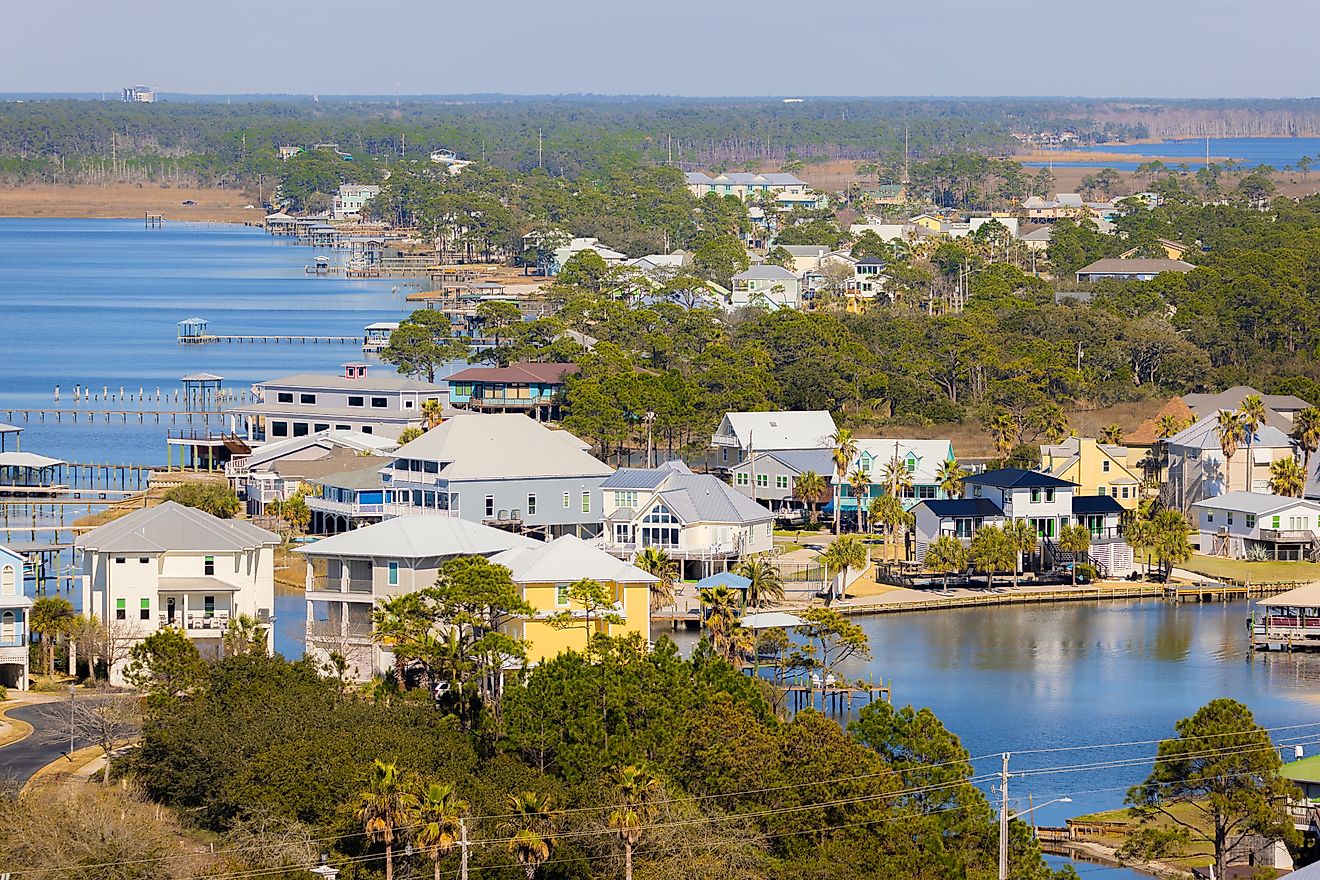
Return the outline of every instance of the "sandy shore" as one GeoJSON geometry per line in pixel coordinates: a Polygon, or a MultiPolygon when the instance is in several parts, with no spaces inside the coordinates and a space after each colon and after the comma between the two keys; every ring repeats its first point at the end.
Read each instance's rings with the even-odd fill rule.
{"type": "Polygon", "coordinates": [[[30,185],[0,188],[0,217],[21,218],[116,218],[141,219],[147,212],[164,214],[166,222],[224,222],[228,223],[257,222],[265,216],[259,205],[247,210],[244,206],[253,203],[239,191],[208,188],[165,188],[150,184],[113,184],[104,186],[88,185],[67,186],[30,185]],[[184,205],[183,201],[193,201],[194,205],[184,205]]]}

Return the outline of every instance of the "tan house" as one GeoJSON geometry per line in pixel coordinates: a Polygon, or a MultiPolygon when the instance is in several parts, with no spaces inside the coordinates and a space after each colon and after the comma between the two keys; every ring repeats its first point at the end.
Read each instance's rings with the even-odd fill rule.
{"type": "Polygon", "coordinates": [[[1118,502],[1125,509],[1135,509],[1142,495],[1142,472],[1131,465],[1133,451],[1124,446],[1099,443],[1096,439],[1072,437],[1057,445],[1045,445],[1040,448],[1041,472],[1075,484],[1077,496],[1106,495],[1118,502]]]}

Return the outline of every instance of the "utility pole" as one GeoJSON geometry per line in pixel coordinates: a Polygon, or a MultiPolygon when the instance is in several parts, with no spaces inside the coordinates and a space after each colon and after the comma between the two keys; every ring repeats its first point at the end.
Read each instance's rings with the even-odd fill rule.
{"type": "Polygon", "coordinates": [[[542,130],[538,127],[538,169],[543,167],[542,161],[543,153],[543,141],[542,130]]]}
{"type": "Polygon", "coordinates": [[[905,157],[903,183],[905,187],[910,183],[910,157],[909,134],[909,127],[905,125],[905,157]]]}
{"type": "Polygon", "coordinates": [[[69,728],[69,749],[68,754],[71,761],[73,753],[75,749],[75,706],[74,702],[76,691],[76,686],[71,684],[69,687],[70,705],[69,728]]]}
{"type": "Polygon", "coordinates": [[[469,848],[465,818],[459,818],[460,842],[461,859],[460,868],[460,880],[468,880],[468,850],[469,848]]]}
{"type": "Polygon", "coordinates": [[[1007,880],[1008,876],[1009,809],[1008,803],[1009,783],[1009,765],[1010,753],[1006,752],[1002,754],[1002,768],[1000,776],[1000,790],[1001,800],[999,822],[999,852],[998,875],[999,880],[1007,880]]]}

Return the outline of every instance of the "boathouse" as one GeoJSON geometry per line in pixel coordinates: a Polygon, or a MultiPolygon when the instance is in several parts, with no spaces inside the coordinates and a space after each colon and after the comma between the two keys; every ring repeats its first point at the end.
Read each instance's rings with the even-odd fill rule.
{"type": "Polygon", "coordinates": [[[1257,600],[1249,620],[1251,643],[1254,648],[1264,650],[1291,650],[1297,648],[1320,649],[1320,582],[1315,582],[1274,596],[1257,600]]]}

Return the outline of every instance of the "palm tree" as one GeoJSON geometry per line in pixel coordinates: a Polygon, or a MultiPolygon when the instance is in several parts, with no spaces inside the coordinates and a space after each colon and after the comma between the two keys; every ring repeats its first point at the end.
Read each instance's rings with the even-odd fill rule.
{"type": "Polygon", "coordinates": [[[1291,436],[1303,454],[1303,468],[1309,476],[1309,464],[1311,455],[1320,447],[1320,408],[1308,407],[1297,412],[1294,418],[1294,425],[1291,436]]]}
{"type": "MultiPolygon", "coordinates": [[[[435,880],[441,877],[440,861],[462,840],[464,817],[469,809],[469,804],[458,797],[453,784],[432,781],[415,792],[416,808],[408,823],[413,826],[413,837],[419,848],[433,860],[435,880]]],[[[467,876],[466,855],[464,850],[461,877],[465,880],[467,876]]]]}
{"type": "MultiPolygon", "coordinates": [[[[846,428],[838,428],[831,438],[831,442],[833,446],[832,460],[835,470],[835,483],[841,487],[845,479],[852,461],[857,451],[857,445],[851,431],[846,428]]],[[[834,514],[834,533],[839,535],[841,516],[840,503],[836,503],[834,514]]]]}
{"type": "Polygon", "coordinates": [[[223,652],[227,657],[242,654],[265,654],[267,646],[267,628],[250,615],[240,614],[230,619],[222,641],[223,652]]]}
{"type": "Polygon", "coordinates": [[[1012,451],[1017,431],[1015,422],[1009,413],[1000,413],[992,418],[988,425],[993,441],[995,449],[1001,468],[1012,451]]]}
{"type": "Polygon", "coordinates": [[[1162,414],[1156,420],[1156,435],[1158,439],[1167,439],[1182,431],[1188,427],[1188,422],[1171,414],[1162,414]]]}
{"type": "Polygon", "coordinates": [[[549,859],[551,852],[558,842],[555,835],[563,812],[556,810],[552,796],[530,792],[509,796],[509,812],[513,817],[501,827],[510,834],[509,849],[523,868],[528,880],[534,880],[538,867],[549,859]]]}
{"type": "Polygon", "coordinates": [[[633,849],[647,826],[658,814],[657,800],[663,791],[660,781],[643,768],[635,765],[624,765],[619,769],[618,788],[621,802],[608,816],[608,825],[618,834],[624,845],[625,855],[625,880],[633,880],[633,849]]]}
{"type": "Polygon", "coordinates": [[[963,482],[969,472],[959,464],[956,459],[952,458],[940,464],[935,476],[938,487],[948,498],[957,498],[962,497],[964,490],[963,482]]]}
{"type": "Polygon", "coordinates": [[[1037,418],[1040,429],[1047,443],[1052,444],[1058,444],[1071,435],[1072,431],[1065,412],[1061,406],[1056,403],[1048,403],[1038,411],[1037,418]]]}
{"type": "Polygon", "coordinates": [[[441,424],[443,420],[443,405],[440,400],[434,398],[430,398],[421,402],[420,413],[426,422],[427,430],[433,429],[441,424]]]}
{"type": "Polygon", "coordinates": [[[1073,564],[1071,569],[1072,579],[1072,585],[1076,587],[1078,559],[1089,552],[1091,545],[1091,532],[1084,524],[1077,524],[1065,524],[1060,528],[1058,541],[1060,549],[1073,554],[1073,564]]]}
{"type": "Polygon", "coordinates": [[[68,631],[75,621],[74,609],[69,601],[61,596],[37,598],[29,609],[29,630],[39,636],[48,676],[54,676],[55,651],[56,639],[68,631]]]}
{"type": "Polygon", "coordinates": [[[418,645],[424,636],[429,632],[434,621],[424,598],[418,593],[406,593],[392,598],[380,598],[371,612],[372,640],[392,650],[397,686],[403,688],[407,663],[416,658],[418,645]]]}
{"type": "Polygon", "coordinates": [[[356,818],[362,823],[364,832],[371,842],[384,844],[385,853],[385,879],[393,880],[393,846],[401,827],[406,824],[408,816],[416,810],[416,798],[403,783],[402,775],[396,764],[376,759],[373,763],[366,789],[359,794],[356,818]]]}
{"type": "Polygon", "coordinates": [[[857,526],[859,532],[865,533],[865,508],[863,502],[865,495],[869,494],[870,477],[859,467],[854,469],[847,479],[855,501],[858,519],[857,526]]]}
{"type": "Polygon", "coordinates": [[[891,494],[901,498],[912,490],[914,483],[913,475],[905,463],[896,453],[885,465],[882,474],[883,483],[887,491],[891,494]]]}
{"type": "Polygon", "coordinates": [[[1178,510],[1171,508],[1162,508],[1151,518],[1151,547],[1160,565],[1162,581],[1166,582],[1171,574],[1173,566],[1190,558],[1192,553],[1189,537],[1191,529],[1184,515],[1178,510]]]}
{"type": "Polygon", "coordinates": [[[860,538],[854,535],[845,535],[835,539],[820,557],[820,561],[825,567],[828,573],[835,575],[845,572],[850,569],[866,567],[867,561],[866,548],[860,538]]]}
{"type": "Polygon", "coordinates": [[[725,585],[718,585],[703,589],[698,594],[698,598],[704,612],[706,626],[710,632],[712,647],[717,654],[733,663],[737,657],[737,647],[735,634],[740,598],[736,591],[725,585]]]}
{"type": "Polygon", "coordinates": [[[1245,396],[1237,411],[1241,414],[1247,449],[1248,457],[1246,468],[1247,477],[1245,491],[1251,491],[1253,482],[1252,478],[1254,471],[1254,459],[1251,453],[1256,433],[1259,428],[1266,420],[1266,408],[1260,396],[1255,394],[1245,396]]]}
{"type": "Polygon", "coordinates": [[[1099,435],[1099,442],[1106,445],[1113,445],[1118,446],[1122,445],[1124,438],[1124,433],[1122,428],[1117,422],[1103,427],[1099,435]]]}
{"type": "Polygon", "coordinates": [[[650,546],[637,551],[633,561],[635,566],[658,578],[657,582],[651,585],[650,596],[651,609],[654,610],[673,603],[675,599],[675,590],[678,578],[678,565],[663,548],[650,546]]]}
{"type": "Polygon", "coordinates": [[[948,583],[949,575],[965,571],[969,561],[969,552],[957,538],[951,535],[941,535],[928,545],[924,563],[927,570],[943,575],[943,592],[948,594],[948,583]]]}
{"type": "Polygon", "coordinates": [[[746,600],[748,605],[758,609],[764,601],[781,602],[784,597],[784,589],[778,568],[771,561],[766,554],[755,554],[740,561],[735,568],[735,573],[749,579],[750,583],[746,591],[746,600]]]}
{"type": "Polygon", "coordinates": [[[975,568],[987,575],[987,591],[994,591],[994,573],[999,570],[1015,566],[1017,554],[1012,541],[1003,529],[991,525],[980,528],[972,538],[970,549],[970,557],[975,568]]]}
{"type": "Polygon", "coordinates": [[[1036,549],[1039,537],[1037,531],[1027,519],[1020,518],[1005,522],[1002,528],[1012,547],[1014,560],[1013,564],[1014,572],[1012,580],[1012,587],[1017,590],[1019,577],[1023,569],[1023,555],[1031,553],[1036,549]]]}
{"type": "MultiPolygon", "coordinates": [[[[1221,410],[1217,416],[1217,426],[1221,448],[1225,461],[1225,489],[1226,493],[1231,487],[1231,463],[1245,432],[1245,425],[1243,416],[1239,411],[1221,410]]],[[[1250,492],[1250,484],[1245,489],[1250,492]]],[[[1247,472],[1250,473],[1250,465],[1247,472]]]]}
{"type": "Polygon", "coordinates": [[[1303,494],[1307,477],[1307,472],[1293,456],[1273,461],[1270,466],[1269,488],[1272,493],[1283,496],[1300,498],[1303,494]]]}
{"type": "Polygon", "coordinates": [[[417,426],[409,426],[400,433],[398,440],[400,446],[405,445],[422,436],[424,432],[422,428],[417,426]]]}
{"type": "Polygon", "coordinates": [[[807,505],[811,512],[813,521],[818,520],[818,509],[819,499],[828,489],[826,480],[820,475],[813,471],[808,470],[797,477],[793,487],[793,497],[807,505]]]}
{"type": "Polygon", "coordinates": [[[886,545],[893,549],[893,555],[897,560],[897,546],[894,540],[900,527],[909,527],[914,520],[914,516],[909,512],[905,510],[898,496],[887,493],[872,500],[870,512],[873,520],[884,524],[886,545]]]}

